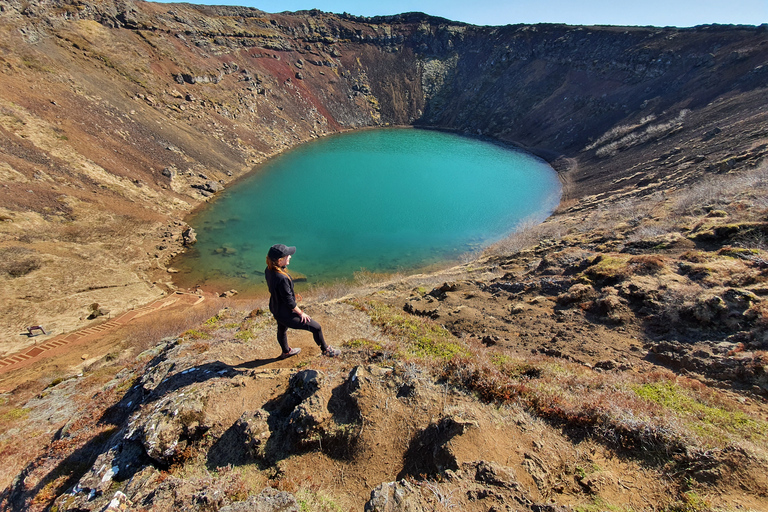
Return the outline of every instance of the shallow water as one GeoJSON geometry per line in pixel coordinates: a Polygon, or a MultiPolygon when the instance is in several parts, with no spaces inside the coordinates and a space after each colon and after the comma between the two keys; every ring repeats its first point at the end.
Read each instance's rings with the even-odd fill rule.
{"type": "Polygon", "coordinates": [[[252,175],[233,186],[188,221],[198,233],[198,243],[172,265],[182,271],[174,277],[180,286],[205,285],[249,291],[262,287],[266,252],[275,243],[298,246],[288,270],[306,276],[308,283],[319,284],[350,278],[360,269],[386,273],[412,270],[459,259],[460,255],[478,250],[508,235],[522,219],[547,217],[557,205],[561,188],[555,173],[546,163],[536,157],[483,140],[435,131],[411,129],[375,129],[336,135],[304,144],[257,167],[252,175]]]}

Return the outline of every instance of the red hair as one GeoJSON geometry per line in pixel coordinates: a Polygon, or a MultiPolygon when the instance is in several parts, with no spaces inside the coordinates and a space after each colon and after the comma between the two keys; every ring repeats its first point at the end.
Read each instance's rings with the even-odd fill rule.
{"type": "Polygon", "coordinates": [[[269,270],[288,276],[289,278],[291,277],[285,269],[285,267],[281,267],[276,260],[272,260],[267,255],[266,259],[266,263],[269,270]]]}

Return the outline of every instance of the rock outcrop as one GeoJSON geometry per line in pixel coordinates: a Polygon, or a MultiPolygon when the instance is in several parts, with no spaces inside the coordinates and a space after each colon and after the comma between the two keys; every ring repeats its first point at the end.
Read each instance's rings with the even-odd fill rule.
{"type": "MultiPolygon", "coordinates": [[[[0,252],[0,336],[5,352],[26,326],[43,324],[61,332],[84,326],[86,304],[109,304],[114,315],[165,294],[169,260],[196,240],[181,218],[273,154],[317,137],[363,127],[403,125],[450,130],[521,146],[548,160],[563,178],[565,197],[552,221],[503,243],[494,255],[452,277],[388,284],[366,300],[315,305],[346,343],[343,359],[278,361],[270,319],[225,312],[140,354],[128,353],[113,377],[107,356],[68,379],[43,384],[33,398],[2,416],[5,423],[31,414],[29,439],[46,439],[0,496],[8,510],[303,510],[323,501],[327,489],[343,489],[344,507],[379,511],[462,510],[556,510],[611,500],[620,508],[683,508],[700,488],[736,508],[765,508],[765,462],[757,445],[765,437],[763,396],[767,393],[765,211],[764,176],[749,172],[768,156],[768,32],[765,27],[702,26],[693,28],[529,26],[477,27],[419,14],[363,18],[312,11],[270,14],[251,8],[123,1],[10,0],[0,4],[0,252]],[[719,445],[704,450],[691,430],[679,429],[692,403],[692,416],[708,414],[719,445]],[[725,196],[728,178],[749,178],[752,184],[725,196]],[[376,325],[373,312],[387,308],[391,318],[376,325]],[[723,409],[720,387],[737,396],[723,409]],[[733,421],[720,429],[716,413],[733,421]]],[[[155,343],[149,331],[130,343],[155,343]]]]}
{"type": "Polygon", "coordinates": [[[684,187],[705,175],[750,168],[765,157],[766,27],[705,26],[692,28],[531,26],[477,27],[416,13],[368,18],[318,12],[270,14],[247,8],[102,1],[77,4],[48,0],[33,3],[7,1],[0,13],[4,46],[12,49],[0,81],[3,105],[2,171],[0,234],[15,248],[31,249],[33,232],[43,241],[58,240],[57,251],[40,253],[34,266],[10,262],[25,269],[2,295],[8,338],[25,325],[42,323],[66,330],[82,325],[70,307],[56,299],[88,288],[90,302],[115,303],[115,314],[128,309],[129,303],[118,303],[104,291],[137,279],[151,288],[132,292],[146,301],[160,292],[148,286],[162,278],[163,267],[184,248],[163,243],[165,225],[180,221],[186,213],[270,156],[310,139],[358,127],[409,125],[480,135],[526,148],[551,162],[564,177],[566,200],[581,198],[578,208],[589,208],[609,194],[640,197],[657,186],[684,187]],[[80,283],[52,288],[43,277],[78,267],[76,247],[87,243],[109,266],[109,271],[78,276],[80,283]],[[148,259],[109,247],[132,247],[150,254],[148,259]],[[132,226],[152,226],[148,235],[132,226]],[[101,238],[114,241],[107,247],[98,243],[101,238]]]}

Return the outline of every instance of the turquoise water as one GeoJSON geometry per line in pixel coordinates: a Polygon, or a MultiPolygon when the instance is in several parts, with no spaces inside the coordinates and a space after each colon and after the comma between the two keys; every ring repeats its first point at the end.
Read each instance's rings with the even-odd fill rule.
{"type": "Polygon", "coordinates": [[[561,189],[555,173],[545,162],[530,155],[483,140],[435,131],[411,129],[378,129],[336,135],[304,144],[257,167],[252,175],[221,193],[218,199],[188,220],[198,233],[198,243],[172,265],[181,271],[175,278],[181,286],[206,285],[245,291],[262,286],[266,252],[275,242],[298,247],[288,269],[306,276],[308,283],[319,284],[350,278],[360,269],[384,273],[408,271],[458,259],[463,254],[477,250],[508,235],[520,220],[532,217],[545,218],[557,206],[561,189]]]}

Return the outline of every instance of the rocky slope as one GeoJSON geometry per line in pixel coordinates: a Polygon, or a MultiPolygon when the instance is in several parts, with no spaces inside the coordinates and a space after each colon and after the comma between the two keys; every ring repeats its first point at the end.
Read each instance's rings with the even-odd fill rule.
{"type": "Polygon", "coordinates": [[[0,453],[5,468],[1,506],[9,510],[308,510],[603,510],[766,509],[768,421],[766,401],[768,181],[763,162],[768,146],[768,30],[764,27],[707,26],[690,29],[540,26],[475,27],[417,14],[364,19],[316,12],[270,15],[253,9],[130,2],[0,2],[0,304],[2,353],[35,341],[18,335],[26,325],[41,324],[58,333],[90,324],[93,310],[124,311],[173,289],[165,265],[182,247],[183,216],[273,154],[315,137],[368,126],[409,125],[454,130],[517,144],[547,159],[560,173],[567,193],[555,216],[490,249],[483,259],[433,275],[394,278],[335,301],[317,295],[307,306],[345,353],[339,360],[320,359],[310,339],[296,333],[301,358],[276,360],[273,326],[260,301],[228,301],[198,324],[160,335],[159,324],[171,324],[170,312],[138,326],[72,369],[67,361],[39,364],[34,377],[2,376],[13,384],[0,403],[0,453]]]}
{"type": "Polygon", "coordinates": [[[550,160],[563,174],[571,199],[599,193],[639,194],[655,183],[681,187],[705,173],[752,166],[765,154],[766,27],[709,26],[687,29],[539,26],[475,27],[417,14],[367,19],[312,12],[271,16],[254,9],[124,2],[3,2],[0,16],[2,103],[0,214],[2,218],[2,350],[7,353],[24,345],[24,326],[42,324],[62,333],[86,323],[92,303],[117,313],[165,293],[170,280],[163,267],[180,250],[183,216],[264,158],[314,137],[358,127],[412,124],[480,134],[523,146],[550,160]]]}

